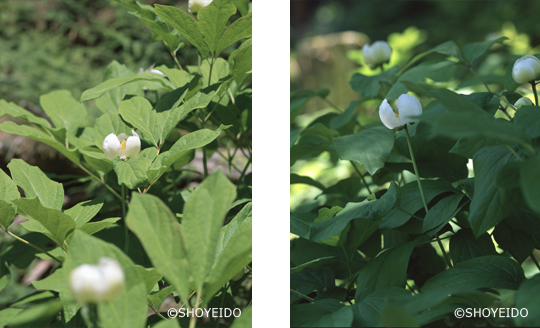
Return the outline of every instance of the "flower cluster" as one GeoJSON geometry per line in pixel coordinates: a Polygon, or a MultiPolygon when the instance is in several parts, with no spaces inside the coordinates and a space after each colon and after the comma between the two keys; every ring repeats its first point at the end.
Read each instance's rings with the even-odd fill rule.
{"type": "Polygon", "coordinates": [[[128,136],[123,133],[117,136],[113,133],[109,134],[104,140],[103,145],[103,150],[107,158],[111,160],[118,156],[119,156],[121,160],[125,160],[127,158],[133,157],[139,154],[141,146],[140,138],[136,132],[132,130],[133,136],[128,136]]]}
{"type": "Polygon", "coordinates": [[[92,303],[98,303],[104,301],[110,301],[116,299],[121,293],[124,287],[124,273],[119,263],[114,259],[102,257],[97,265],[84,264],[79,266],[72,271],[69,277],[69,286],[76,300],[81,304],[92,303]]]}
{"type": "Polygon", "coordinates": [[[411,123],[418,121],[419,120],[413,117],[422,115],[422,107],[419,101],[416,97],[407,94],[403,94],[398,98],[397,105],[397,109],[398,113],[395,113],[390,105],[389,105],[387,100],[385,98],[380,106],[379,111],[380,118],[383,123],[387,128],[392,129],[411,123]]]}

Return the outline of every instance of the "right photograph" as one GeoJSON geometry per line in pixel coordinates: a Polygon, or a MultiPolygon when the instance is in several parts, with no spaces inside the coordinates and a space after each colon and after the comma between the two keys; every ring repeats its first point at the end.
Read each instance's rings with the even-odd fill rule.
{"type": "Polygon", "coordinates": [[[538,95],[540,79],[540,19],[540,2],[468,1],[435,2],[395,1],[290,1],[290,327],[540,327],[540,215],[540,109],[538,95]]]}

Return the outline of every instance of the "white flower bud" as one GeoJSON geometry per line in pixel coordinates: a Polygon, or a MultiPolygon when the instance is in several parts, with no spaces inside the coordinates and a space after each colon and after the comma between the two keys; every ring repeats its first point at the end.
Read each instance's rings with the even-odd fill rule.
{"type": "Polygon", "coordinates": [[[535,80],[540,79],[540,60],[534,56],[530,55],[525,55],[517,60],[514,64],[512,71],[513,78],[516,82],[521,84],[529,82],[535,80]]]}
{"type": "Polygon", "coordinates": [[[123,133],[117,136],[113,133],[109,134],[104,140],[103,145],[103,150],[107,158],[111,160],[118,156],[123,160],[127,158],[133,157],[137,155],[140,151],[141,146],[140,139],[137,133],[132,130],[133,136],[128,136],[123,133]]]}
{"type": "Polygon", "coordinates": [[[199,11],[201,9],[209,5],[212,1],[213,0],[189,0],[188,7],[188,11],[189,9],[190,13],[195,13],[199,11]]]}
{"type": "Polygon", "coordinates": [[[520,97],[522,98],[518,99],[514,105],[517,109],[518,108],[522,106],[534,106],[533,102],[530,99],[526,97],[520,97]]]}
{"type": "Polygon", "coordinates": [[[385,63],[389,61],[392,53],[392,50],[388,43],[384,41],[377,41],[370,45],[365,44],[362,49],[365,63],[369,66],[373,68],[381,64],[385,63]]]}
{"type": "Polygon", "coordinates": [[[418,121],[418,119],[412,117],[418,116],[422,114],[422,107],[418,99],[413,96],[407,94],[403,94],[398,98],[397,105],[397,109],[398,113],[396,114],[388,103],[388,102],[385,98],[380,106],[379,111],[380,118],[383,123],[387,128],[392,129],[411,123],[418,121]]]}
{"type": "Polygon", "coordinates": [[[81,304],[90,303],[98,303],[104,301],[110,301],[116,299],[121,293],[124,288],[124,273],[120,265],[116,260],[104,257],[100,259],[97,265],[84,264],[79,266],[72,271],[69,277],[69,286],[76,300],[81,304]]]}

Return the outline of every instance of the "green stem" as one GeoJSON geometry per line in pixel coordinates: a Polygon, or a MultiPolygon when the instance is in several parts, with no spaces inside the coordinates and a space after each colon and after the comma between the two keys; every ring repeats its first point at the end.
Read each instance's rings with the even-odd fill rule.
{"type": "Polygon", "coordinates": [[[251,157],[249,157],[247,162],[237,182],[237,186],[241,182],[244,177],[251,162],[251,157]]]}
{"type": "MultiPolygon", "coordinates": [[[[405,125],[405,132],[410,152],[411,158],[416,176],[421,196],[426,213],[426,215],[429,211],[425,197],[417,167],[413,152],[407,125],[405,125]]],[[[452,265],[447,253],[446,252],[438,235],[437,234],[436,239],[441,250],[444,256],[445,261],[448,266],[452,268],[452,265]]]]}
{"type": "Polygon", "coordinates": [[[407,211],[398,206],[394,206],[396,209],[404,213],[421,221],[425,220],[421,218],[411,213],[410,213],[407,211]]]}
{"type": "Polygon", "coordinates": [[[209,76],[208,86],[212,85],[211,84],[212,72],[215,61],[215,60],[214,58],[210,64],[210,57],[208,60],[210,65],[209,76]]]}
{"type": "MultiPolygon", "coordinates": [[[[203,289],[199,287],[199,291],[198,289],[197,294],[194,310],[195,311],[197,311],[199,305],[200,299],[200,295],[202,291],[200,290],[203,289]]],[[[195,328],[195,327],[197,316],[195,315],[191,317],[189,325],[189,328],[195,328]]]]}
{"type": "Polygon", "coordinates": [[[361,178],[369,193],[369,194],[373,194],[372,193],[364,177],[360,172],[353,161],[350,161],[351,164],[357,173],[361,178]]]}
{"type": "Polygon", "coordinates": [[[511,152],[521,161],[523,161],[523,159],[516,153],[514,149],[507,144],[506,145],[511,152]]]}
{"type": "Polygon", "coordinates": [[[296,291],[291,288],[290,291],[296,294],[302,298],[310,302],[314,302],[315,300],[312,298],[308,296],[296,291]]]}
{"type": "Polygon", "coordinates": [[[63,262],[48,252],[36,245],[16,235],[11,232],[6,228],[2,227],[5,232],[11,236],[22,242],[35,249],[47,255],[54,260],[61,264],[63,262]]]}
{"type": "Polygon", "coordinates": [[[341,113],[345,112],[339,108],[329,100],[326,98],[322,98],[323,100],[324,101],[339,112],[341,113]]]}
{"type": "Polygon", "coordinates": [[[126,188],[125,184],[121,184],[122,200],[122,216],[124,221],[125,233],[125,240],[124,251],[127,255],[128,251],[129,245],[129,232],[126,220],[126,188]]]}
{"type": "Polygon", "coordinates": [[[488,86],[480,77],[472,68],[469,63],[467,66],[468,68],[477,78],[486,88],[489,93],[492,93],[489,87],[488,86]]]}
{"type": "Polygon", "coordinates": [[[101,179],[95,175],[94,174],[79,163],[76,163],[79,167],[94,179],[102,184],[108,189],[110,190],[113,195],[120,199],[122,199],[120,195],[111,187],[101,179]]]}
{"type": "Polygon", "coordinates": [[[166,320],[168,319],[164,317],[159,311],[159,309],[158,309],[151,304],[150,301],[147,300],[147,305],[152,309],[154,313],[164,320],[166,320]]]}
{"type": "Polygon", "coordinates": [[[530,254],[532,255],[530,257],[537,267],[540,272],[540,265],[539,263],[534,256],[534,254],[530,254]]]}
{"type": "Polygon", "coordinates": [[[535,105],[538,106],[539,104],[538,100],[538,96],[536,88],[536,83],[534,80],[529,83],[531,83],[535,98],[535,105]]]}
{"type": "Polygon", "coordinates": [[[176,53],[171,52],[171,55],[174,59],[177,65],[179,66],[180,70],[184,70],[183,69],[181,65],[177,59],[176,57],[176,53]]]}
{"type": "Polygon", "coordinates": [[[411,291],[415,294],[418,294],[408,283],[407,281],[406,284],[410,291],[411,291]]]}

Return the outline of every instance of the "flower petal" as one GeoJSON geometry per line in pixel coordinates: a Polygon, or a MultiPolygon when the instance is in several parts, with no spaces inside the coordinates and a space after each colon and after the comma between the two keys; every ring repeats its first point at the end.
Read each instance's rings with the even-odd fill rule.
{"type": "Polygon", "coordinates": [[[117,136],[113,133],[111,133],[104,139],[103,144],[103,150],[107,158],[110,160],[114,159],[117,156],[122,156],[121,145],[117,136]]]}
{"type": "Polygon", "coordinates": [[[139,154],[141,148],[141,144],[140,139],[138,135],[135,131],[132,130],[132,132],[133,136],[128,137],[126,143],[125,156],[126,158],[130,158],[135,156],[139,154]]]}
{"type": "Polygon", "coordinates": [[[406,124],[418,121],[419,120],[412,117],[417,116],[422,115],[422,107],[418,99],[411,95],[406,94],[402,94],[398,99],[397,104],[397,108],[402,124],[406,124]]]}
{"type": "Polygon", "coordinates": [[[383,123],[387,128],[392,129],[393,129],[402,125],[403,125],[400,121],[400,120],[393,111],[391,107],[388,103],[386,99],[385,98],[379,108],[379,112],[380,118],[383,123]]]}

